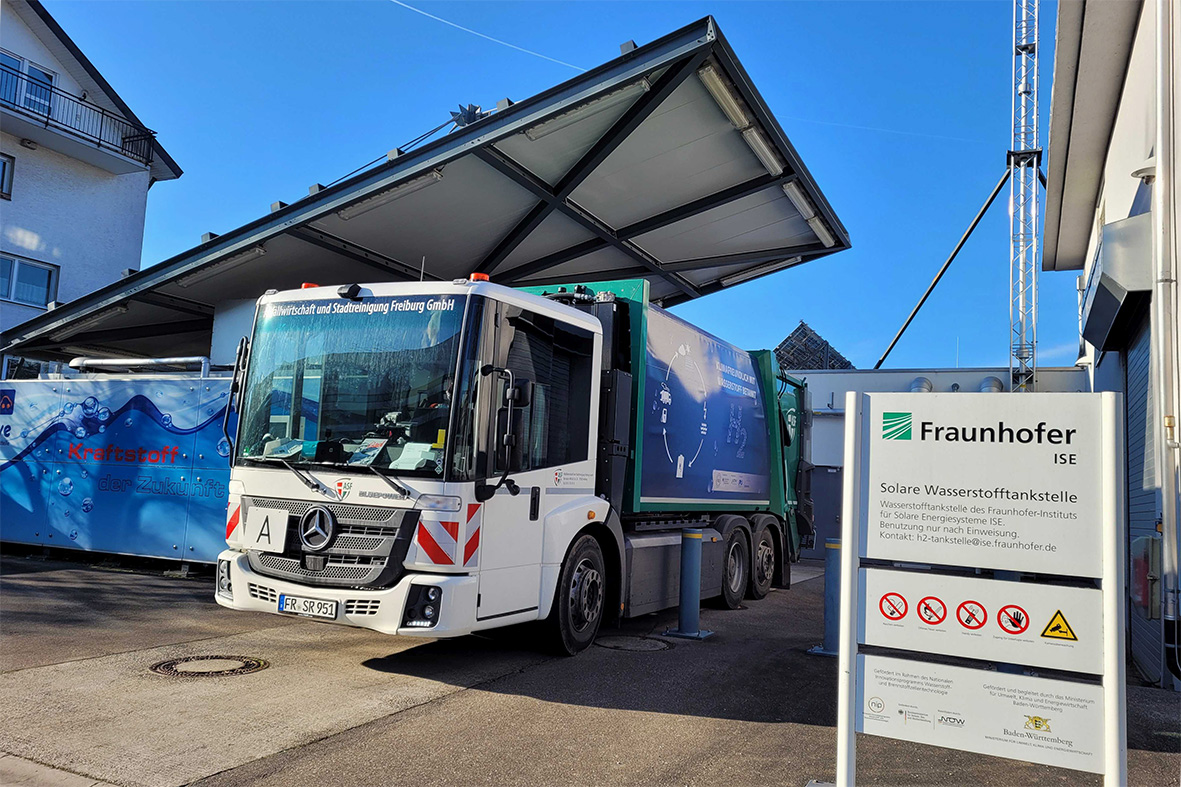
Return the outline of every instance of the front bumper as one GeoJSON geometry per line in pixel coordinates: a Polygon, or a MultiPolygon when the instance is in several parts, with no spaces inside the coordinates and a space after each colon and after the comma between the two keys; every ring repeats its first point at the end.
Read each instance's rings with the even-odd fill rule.
{"type": "Polygon", "coordinates": [[[219,561],[229,561],[232,599],[215,591],[215,599],[219,605],[236,610],[263,612],[290,617],[298,616],[278,612],[278,597],[283,594],[338,602],[336,619],[309,618],[305,619],[365,628],[388,634],[436,638],[462,636],[472,632],[475,622],[478,580],[475,576],[422,574],[406,573],[394,587],[380,590],[369,590],[302,585],[262,575],[251,569],[246,553],[226,549],[219,556],[219,561]],[[442,589],[437,625],[429,628],[405,627],[401,625],[409,591],[412,585],[433,585],[442,589]]]}

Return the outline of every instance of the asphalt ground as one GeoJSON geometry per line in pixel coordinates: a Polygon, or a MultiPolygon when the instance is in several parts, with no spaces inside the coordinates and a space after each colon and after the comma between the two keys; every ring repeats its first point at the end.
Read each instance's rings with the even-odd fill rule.
{"type": "MultiPolygon", "coordinates": [[[[717,633],[701,643],[660,637],[675,621],[674,611],[647,616],[603,632],[599,645],[569,660],[546,655],[529,627],[451,640],[411,640],[298,619],[223,610],[212,602],[212,582],[102,569],[71,563],[3,556],[0,560],[0,753],[0,782],[20,764],[21,784],[236,785],[452,785],[457,784],[798,785],[835,778],[836,662],[805,653],[822,638],[823,580],[812,578],[737,611],[703,609],[702,626],[717,633]],[[218,654],[264,658],[270,668],[247,675],[223,677],[165,677],[148,671],[151,665],[169,658],[218,654]],[[618,645],[652,647],[646,652],[618,649],[618,645]]],[[[863,784],[949,785],[1100,784],[1099,776],[862,735],[859,740],[858,781],[863,784]]],[[[1133,685],[1129,689],[1129,782],[1138,785],[1177,784],[1181,766],[1181,696],[1133,685]]],[[[816,577],[819,569],[807,567],[796,575],[816,577]]]]}

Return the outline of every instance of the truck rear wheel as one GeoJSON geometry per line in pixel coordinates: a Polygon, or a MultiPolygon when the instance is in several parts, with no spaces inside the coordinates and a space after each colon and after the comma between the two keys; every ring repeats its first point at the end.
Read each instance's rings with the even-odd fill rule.
{"type": "Polygon", "coordinates": [[[723,554],[722,601],[730,609],[739,609],[747,589],[750,561],[746,537],[744,531],[738,528],[733,528],[728,536],[723,554]]]}
{"type": "Polygon", "coordinates": [[[753,551],[753,567],[747,593],[750,598],[758,600],[766,597],[772,585],[776,569],[776,553],[774,539],[774,535],[769,527],[764,526],[757,535],[753,551]]]}
{"type": "Polygon", "coordinates": [[[588,647],[594,640],[602,621],[606,590],[606,575],[604,559],[598,541],[592,535],[583,535],[573,545],[562,568],[553,608],[547,621],[552,633],[552,643],[559,654],[572,656],[588,647]]]}

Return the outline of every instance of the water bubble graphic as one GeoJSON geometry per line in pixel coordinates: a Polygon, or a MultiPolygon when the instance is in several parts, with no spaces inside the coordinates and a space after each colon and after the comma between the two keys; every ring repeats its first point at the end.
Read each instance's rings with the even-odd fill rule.
{"type": "Polygon", "coordinates": [[[230,445],[228,440],[223,437],[217,444],[217,451],[220,456],[224,457],[228,457],[230,453],[230,445]]]}
{"type": "Polygon", "coordinates": [[[88,477],[88,471],[84,468],[80,470],[80,476],[84,479],[88,477]]]}
{"type": "Polygon", "coordinates": [[[160,391],[156,391],[154,395],[158,398],[163,397],[163,393],[160,391]]]}
{"type": "Polygon", "coordinates": [[[96,413],[97,418],[101,421],[106,421],[110,419],[111,413],[110,409],[104,406],[103,407],[99,407],[96,413]]]}
{"type": "Polygon", "coordinates": [[[58,484],[58,492],[64,497],[68,496],[72,493],[74,485],[70,478],[65,478],[58,484]]]}
{"type": "Polygon", "coordinates": [[[76,403],[66,402],[63,408],[63,413],[68,413],[72,411],[76,405],[76,403]]]}
{"type": "Polygon", "coordinates": [[[77,529],[75,529],[70,532],[69,536],[71,540],[77,540],[79,534],[77,529]]]}
{"type": "Polygon", "coordinates": [[[100,433],[105,432],[105,425],[100,425],[99,427],[99,431],[100,433]]]}
{"type": "Polygon", "coordinates": [[[129,427],[133,426],[133,421],[131,417],[128,417],[124,422],[124,426],[129,427]]]}
{"type": "Polygon", "coordinates": [[[85,416],[93,416],[98,408],[98,402],[96,398],[92,396],[88,396],[81,404],[82,411],[85,416]]]}
{"type": "Polygon", "coordinates": [[[68,518],[71,514],[71,513],[70,509],[66,508],[65,510],[64,508],[63,515],[68,518]]]}
{"type": "Polygon", "coordinates": [[[84,498],[81,505],[82,511],[88,513],[92,511],[94,507],[94,503],[92,498],[88,497],[84,498]]]}
{"type": "Polygon", "coordinates": [[[20,435],[22,438],[27,437],[29,433],[27,429],[21,431],[20,435]]]}
{"type": "Polygon", "coordinates": [[[171,414],[163,414],[162,419],[162,424],[166,427],[171,427],[173,420],[171,414]]]}
{"type": "Polygon", "coordinates": [[[76,437],[80,439],[85,438],[87,434],[86,428],[82,426],[78,426],[73,432],[76,437]]]}

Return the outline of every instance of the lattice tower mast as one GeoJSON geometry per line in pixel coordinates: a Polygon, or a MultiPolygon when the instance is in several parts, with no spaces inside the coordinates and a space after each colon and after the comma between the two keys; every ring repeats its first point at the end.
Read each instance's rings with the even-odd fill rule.
{"type": "Polygon", "coordinates": [[[1039,78],[1038,55],[1039,0],[1014,0],[1012,80],[1013,84],[1011,148],[1008,155],[1010,172],[1010,201],[1009,206],[1011,249],[1010,268],[1010,371],[1013,391],[1033,391],[1036,383],[1037,348],[1036,333],[1037,311],[1037,277],[1039,266],[1040,239],[1038,182],[1041,153],[1039,142],[1039,78]]]}

